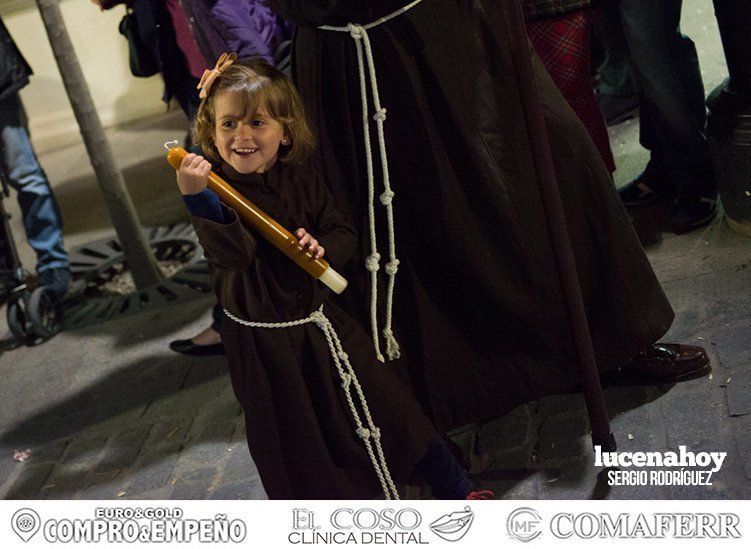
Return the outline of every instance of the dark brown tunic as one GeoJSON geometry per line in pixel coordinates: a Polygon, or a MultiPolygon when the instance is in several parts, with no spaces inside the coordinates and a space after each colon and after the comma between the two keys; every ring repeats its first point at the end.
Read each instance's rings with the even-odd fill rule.
{"type": "MultiPolygon", "coordinates": [[[[507,1],[495,0],[425,0],[409,11],[369,31],[382,105],[388,110],[385,129],[394,199],[399,270],[396,281],[395,330],[412,385],[439,430],[498,416],[528,400],[579,386],[580,378],[551,247],[509,43],[507,1]]],[[[664,335],[674,315],[637,239],[609,175],[583,126],[562,98],[536,57],[536,70],[571,238],[600,370],[612,369],[664,335]]],[[[268,0],[274,10],[299,24],[294,47],[294,79],[318,133],[321,168],[339,208],[354,221],[361,241],[351,290],[361,289],[360,303],[367,304],[368,284],[363,258],[369,253],[366,210],[367,196],[359,83],[355,45],[350,33],[318,30],[317,25],[367,24],[407,4],[409,0],[268,0]]],[[[381,251],[387,239],[380,233],[381,251]]]]}
{"type": "MultiPolygon", "coordinates": [[[[273,499],[314,499],[367,498],[379,495],[380,486],[362,441],[355,435],[355,426],[323,333],[314,323],[290,328],[249,328],[225,317],[221,335],[226,348],[233,389],[246,414],[248,445],[268,495],[273,499]]],[[[324,302],[324,313],[331,320],[361,384],[376,426],[381,429],[383,447],[394,482],[403,482],[423,455],[435,431],[416,402],[392,371],[393,367],[377,361],[366,333],[353,319],[328,300],[328,290],[264,240],[256,237],[236,219],[230,224],[219,224],[200,217],[191,218],[212,270],[213,281],[220,304],[239,318],[260,322],[282,322],[306,318],[324,302]]],[[[313,173],[279,163],[267,175],[252,174],[231,182],[235,188],[288,229],[306,228],[326,249],[326,259],[338,270],[350,259],[355,243],[353,230],[336,210],[324,184],[313,173]]]]}

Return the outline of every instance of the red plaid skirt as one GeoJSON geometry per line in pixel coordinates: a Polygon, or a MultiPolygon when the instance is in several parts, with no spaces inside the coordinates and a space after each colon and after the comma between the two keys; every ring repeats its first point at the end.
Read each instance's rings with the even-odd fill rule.
{"type": "Polygon", "coordinates": [[[583,123],[601,154],[605,165],[611,173],[616,170],[606,126],[601,112],[595,98],[590,75],[590,36],[593,13],[589,7],[556,17],[548,18],[527,23],[527,32],[536,51],[562,94],[583,123]]]}

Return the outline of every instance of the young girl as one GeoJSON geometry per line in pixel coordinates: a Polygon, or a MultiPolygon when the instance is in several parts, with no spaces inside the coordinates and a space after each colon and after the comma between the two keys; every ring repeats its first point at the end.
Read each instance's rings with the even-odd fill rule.
{"type": "MultiPolygon", "coordinates": [[[[416,468],[432,486],[435,498],[477,498],[490,494],[473,492],[466,473],[456,462],[416,402],[388,366],[377,361],[366,331],[328,298],[327,289],[240,222],[235,212],[224,206],[206,184],[211,162],[191,153],[184,158],[176,177],[212,272],[216,293],[227,314],[221,327],[234,391],[245,412],[248,445],[268,496],[273,499],[298,499],[371,498],[383,492],[387,498],[398,497],[396,489],[416,468]]],[[[239,191],[287,228],[295,228],[300,247],[342,269],[355,249],[354,232],[335,209],[323,180],[301,164],[314,145],[298,95],[288,79],[263,61],[234,62],[234,56],[222,56],[216,67],[202,78],[202,100],[194,126],[194,138],[208,158],[220,164],[219,173],[239,191]]]]}

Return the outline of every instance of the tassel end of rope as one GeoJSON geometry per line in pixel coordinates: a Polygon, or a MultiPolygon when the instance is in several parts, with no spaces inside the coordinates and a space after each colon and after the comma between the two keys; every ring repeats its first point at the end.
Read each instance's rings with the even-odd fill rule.
{"type": "Polygon", "coordinates": [[[400,347],[393,333],[390,329],[384,329],[383,334],[385,339],[386,349],[386,354],[390,360],[394,360],[400,358],[400,347]]]}

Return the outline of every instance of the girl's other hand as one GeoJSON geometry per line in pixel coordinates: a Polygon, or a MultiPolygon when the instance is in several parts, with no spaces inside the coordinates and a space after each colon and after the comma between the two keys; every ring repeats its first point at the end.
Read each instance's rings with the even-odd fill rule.
{"type": "Polygon", "coordinates": [[[183,159],[177,173],[177,181],[179,189],[182,195],[191,195],[201,193],[208,185],[208,176],[211,170],[211,163],[201,156],[189,152],[183,159]]]}
{"type": "Polygon", "coordinates": [[[303,250],[307,249],[313,256],[314,258],[319,259],[323,257],[325,252],[324,247],[320,246],[317,240],[303,228],[300,228],[294,233],[299,240],[299,245],[303,250]]]}

